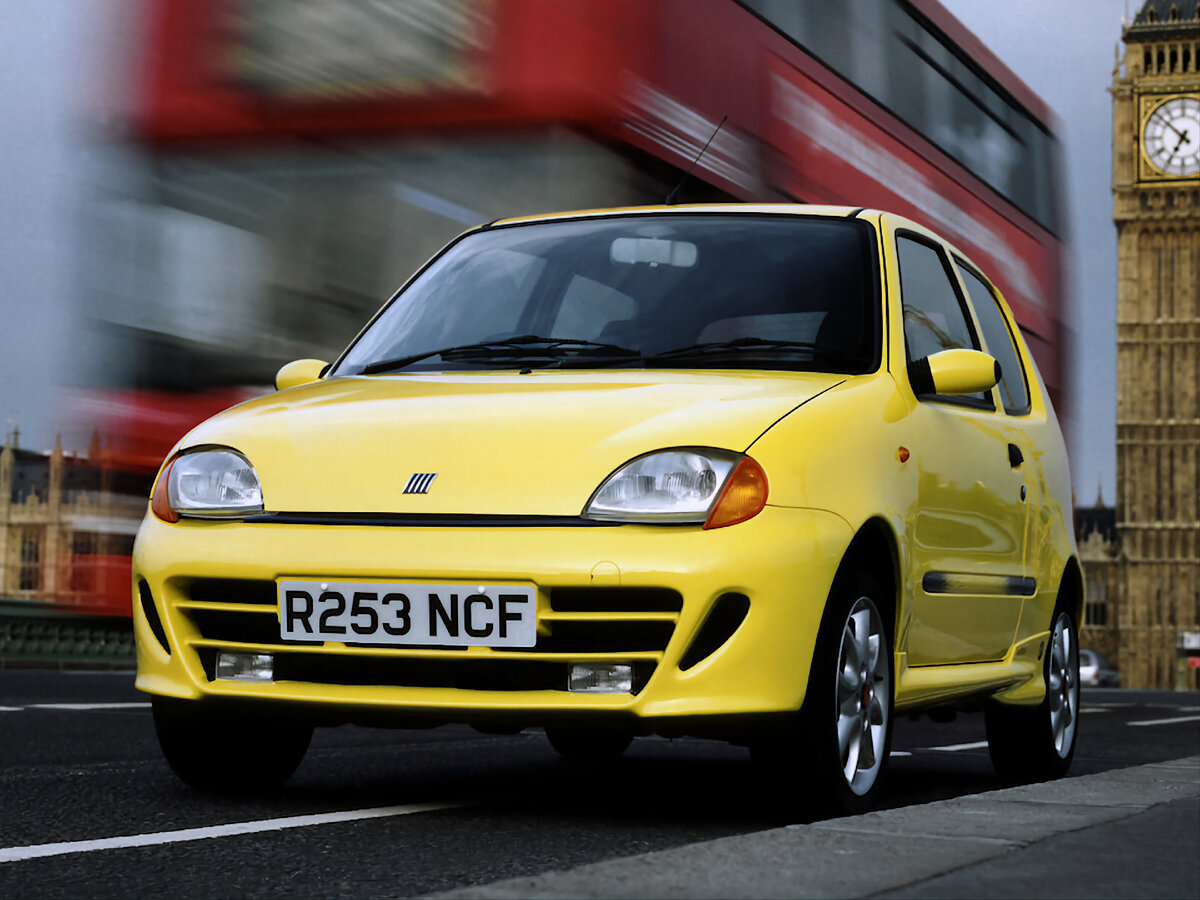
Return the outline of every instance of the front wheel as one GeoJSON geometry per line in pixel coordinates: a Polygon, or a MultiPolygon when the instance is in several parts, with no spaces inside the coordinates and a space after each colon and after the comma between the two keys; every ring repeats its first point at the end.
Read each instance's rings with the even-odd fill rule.
{"type": "Polygon", "coordinates": [[[313,733],[311,724],[289,719],[250,715],[207,709],[201,703],[154,697],[153,718],[160,746],[170,767],[181,780],[197,790],[230,794],[257,793],[278,788],[290,777],[305,755],[313,733]]]}
{"type": "Polygon", "coordinates": [[[1045,697],[1037,707],[1019,707],[993,702],[985,709],[985,721],[990,755],[997,774],[1010,781],[1043,781],[1062,777],[1069,770],[1075,749],[1079,707],[1079,652],[1075,620],[1067,610],[1058,610],[1053,620],[1049,649],[1044,657],[1045,697]]]}
{"type": "Polygon", "coordinates": [[[773,772],[789,782],[798,777],[795,787],[804,801],[831,815],[855,814],[872,808],[879,794],[891,742],[893,665],[890,630],[881,612],[884,594],[873,581],[861,575],[848,590],[838,590],[824,616],[814,655],[804,704],[795,730],[779,735],[753,748],[755,759],[767,763],[773,772]]]}

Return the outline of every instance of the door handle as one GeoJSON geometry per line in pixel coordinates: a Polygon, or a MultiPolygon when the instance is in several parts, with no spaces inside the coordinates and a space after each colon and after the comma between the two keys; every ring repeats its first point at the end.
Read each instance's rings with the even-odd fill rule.
{"type": "Polygon", "coordinates": [[[1019,447],[1013,443],[1008,443],[1008,456],[1011,468],[1016,468],[1020,467],[1024,461],[1023,455],[1019,447]]]}

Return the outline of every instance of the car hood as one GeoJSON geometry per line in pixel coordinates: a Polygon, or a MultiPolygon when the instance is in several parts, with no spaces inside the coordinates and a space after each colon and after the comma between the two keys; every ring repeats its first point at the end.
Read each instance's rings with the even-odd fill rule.
{"type": "Polygon", "coordinates": [[[846,379],[834,374],[673,372],[588,372],[551,370],[522,375],[507,372],[418,374],[335,378],[248,401],[205,422],[189,434],[181,446],[226,445],[243,452],[259,473],[266,509],[271,512],[576,516],[603,479],[633,457],[665,447],[704,446],[743,451],[783,415],[846,379]],[[404,493],[413,473],[437,473],[426,494],[404,493]]]}

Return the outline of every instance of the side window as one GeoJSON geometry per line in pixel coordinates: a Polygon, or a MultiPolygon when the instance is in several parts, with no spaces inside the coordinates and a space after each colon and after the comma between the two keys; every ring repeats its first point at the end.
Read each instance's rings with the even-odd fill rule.
{"type": "MultiPolygon", "coordinates": [[[[904,330],[909,360],[914,361],[943,350],[960,348],[980,349],[961,304],[950,270],[941,253],[931,245],[901,236],[896,238],[903,305],[904,330]]],[[[965,401],[971,405],[992,405],[989,393],[955,396],[954,401],[965,401]]]]}
{"type": "Polygon", "coordinates": [[[1009,327],[994,295],[979,275],[961,262],[955,262],[977,316],[988,352],[1000,363],[1002,376],[999,385],[1005,411],[1010,414],[1022,414],[1029,411],[1030,405],[1026,376],[1009,327]]]}

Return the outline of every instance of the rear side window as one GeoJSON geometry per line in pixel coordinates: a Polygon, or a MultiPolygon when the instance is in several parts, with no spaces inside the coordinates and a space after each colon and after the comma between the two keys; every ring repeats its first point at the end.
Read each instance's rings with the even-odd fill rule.
{"type": "Polygon", "coordinates": [[[1024,414],[1030,410],[1029,394],[1025,373],[1008,324],[993,293],[979,275],[962,263],[956,261],[958,269],[977,317],[988,352],[1001,364],[1000,392],[1005,411],[1010,414],[1024,414]]]}
{"type": "MultiPolygon", "coordinates": [[[[896,239],[902,295],[905,338],[909,362],[915,361],[947,349],[979,349],[962,305],[947,263],[941,253],[931,245],[901,236],[896,239]]],[[[993,406],[987,393],[940,398],[952,402],[966,402],[971,405],[993,406]]]]}

